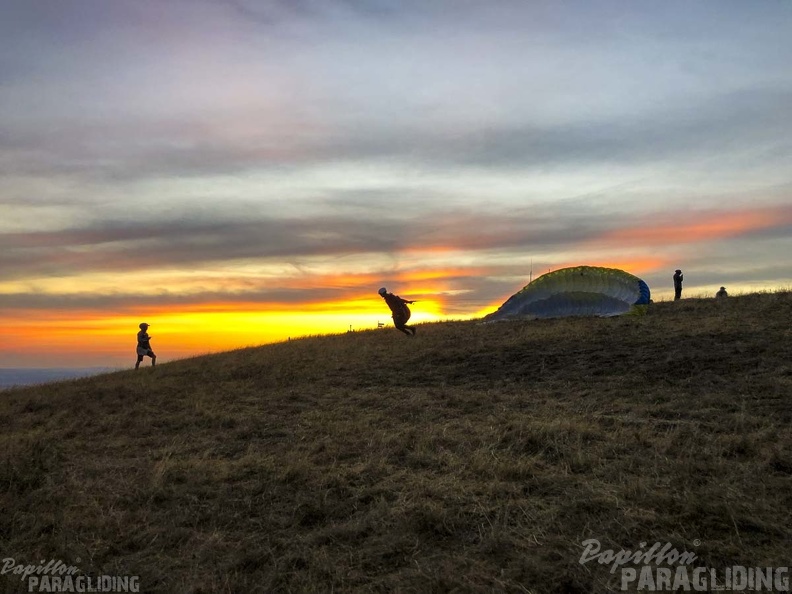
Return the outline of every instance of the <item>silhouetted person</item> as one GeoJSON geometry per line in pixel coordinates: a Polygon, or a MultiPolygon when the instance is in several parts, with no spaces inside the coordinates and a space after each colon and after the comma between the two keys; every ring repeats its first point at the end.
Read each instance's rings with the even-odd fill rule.
{"type": "Polygon", "coordinates": [[[156,356],[152,349],[151,350],[150,341],[151,337],[148,335],[147,330],[150,324],[142,323],[139,326],[140,330],[137,334],[137,361],[135,365],[135,369],[138,369],[140,364],[146,355],[152,359],[152,368],[156,363],[156,356]]]}
{"type": "Polygon", "coordinates": [[[674,287],[675,291],[675,295],[674,299],[678,301],[681,297],[682,289],[683,275],[681,270],[677,269],[673,277],[674,287]]]}
{"type": "Polygon", "coordinates": [[[725,287],[722,286],[715,296],[718,299],[720,299],[728,297],[728,294],[725,288],[725,287]]]}
{"type": "Polygon", "coordinates": [[[413,304],[414,301],[405,300],[398,296],[387,292],[386,287],[381,287],[378,292],[383,298],[391,310],[395,327],[399,330],[408,335],[415,335],[416,329],[412,326],[407,326],[406,324],[412,314],[406,304],[413,304]]]}

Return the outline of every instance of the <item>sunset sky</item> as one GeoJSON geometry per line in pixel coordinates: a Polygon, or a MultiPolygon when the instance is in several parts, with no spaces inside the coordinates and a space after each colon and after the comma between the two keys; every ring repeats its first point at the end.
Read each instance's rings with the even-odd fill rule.
{"type": "MultiPolygon", "coordinates": [[[[656,300],[671,297],[673,269],[684,269],[686,296],[710,296],[723,284],[733,293],[792,288],[792,1],[705,1],[241,0],[0,0],[0,367],[132,366],[138,323],[147,321],[160,361],[301,336],[375,327],[390,316],[376,291],[381,286],[414,300],[414,321],[471,318],[492,311],[533,277],[562,266],[587,264],[620,267],[647,280],[656,300]]],[[[394,341],[407,339],[390,328],[394,341]]]]}

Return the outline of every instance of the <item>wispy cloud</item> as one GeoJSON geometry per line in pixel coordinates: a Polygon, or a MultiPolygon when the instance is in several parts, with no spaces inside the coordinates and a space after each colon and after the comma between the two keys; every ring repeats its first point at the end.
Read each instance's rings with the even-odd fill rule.
{"type": "Polygon", "coordinates": [[[656,213],[650,217],[641,217],[645,220],[636,226],[626,226],[605,233],[596,239],[594,243],[625,247],[666,245],[670,243],[681,245],[748,236],[767,236],[779,232],[787,234],[792,224],[792,205],[784,205],[743,209],[695,212],[656,213]]]}
{"type": "Polygon", "coordinates": [[[384,254],[394,259],[408,260],[427,253],[482,251],[504,249],[532,251],[562,244],[569,245],[595,236],[611,224],[604,218],[585,217],[556,220],[551,208],[541,214],[524,210],[513,213],[437,212],[423,213],[420,217],[367,219],[339,217],[331,218],[268,219],[237,221],[174,220],[147,224],[109,221],[88,227],[48,231],[0,233],[0,263],[6,280],[55,274],[60,276],[99,271],[125,271],[177,267],[249,259],[275,259],[294,260],[358,254],[384,254]]]}
{"type": "Polygon", "coordinates": [[[538,171],[548,167],[567,168],[613,165],[646,165],[711,166],[714,156],[723,161],[737,154],[746,166],[760,167],[790,153],[790,144],[786,139],[792,132],[792,90],[767,88],[703,99],[683,107],[667,108],[658,106],[654,112],[630,117],[617,116],[560,123],[450,121],[440,127],[428,125],[425,113],[402,116],[401,121],[368,123],[363,126],[334,120],[330,113],[322,120],[282,104],[239,106],[231,116],[218,107],[218,113],[183,115],[161,118],[104,121],[88,118],[9,126],[0,137],[0,171],[9,174],[43,175],[78,174],[91,178],[123,180],[177,176],[202,176],[225,175],[286,166],[307,166],[330,162],[391,162],[414,167],[499,168],[538,171]]]}

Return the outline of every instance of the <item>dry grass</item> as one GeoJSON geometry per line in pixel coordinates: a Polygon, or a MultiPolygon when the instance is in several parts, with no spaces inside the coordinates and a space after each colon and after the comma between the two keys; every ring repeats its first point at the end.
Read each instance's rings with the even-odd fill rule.
{"type": "MultiPolygon", "coordinates": [[[[697,554],[703,566],[786,566],[792,541],[792,330],[792,293],[772,294],[654,304],[647,316],[610,319],[571,319],[482,325],[470,322],[423,325],[414,339],[390,329],[307,339],[176,362],[162,366],[2,393],[1,397],[0,544],[5,555],[27,562],[58,558],[91,574],[140,575],[145,592],[606,592],[619,586],[606,567],[579,563],[583,539],[598,538],[606,548],[637,548],[641,541],[660,541],[697,554]]],[[[2,575],[0,588],[14,592],[19,583],[2,575]]]]}

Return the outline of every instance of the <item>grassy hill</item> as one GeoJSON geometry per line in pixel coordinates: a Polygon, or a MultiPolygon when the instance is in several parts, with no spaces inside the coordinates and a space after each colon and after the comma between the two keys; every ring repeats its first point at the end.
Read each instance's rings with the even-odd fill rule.
{"type": "MultiPolygon", "coordinates": [[[[789,566],[792,524],[792,293],[783,292],[730,298],[725,302],[695,299],[653,304],[647,316],[480,324],[461,322],[420,325],[414,339],[389,329],[299,340],[186,360],[149,368],[0,393],[0,549],[19,564],[57,559],[91,575],[138,575],[145,592],[601,592],[619,590],[620,573],[596,562],[580,563],[584,539],[598,539],[604,549],[638,549],[641,542],[669,544],[697,555],[696,566],[789,566]]],[[[22,591],[18,577],[1,575],[0,591],[22,591]]]]}

